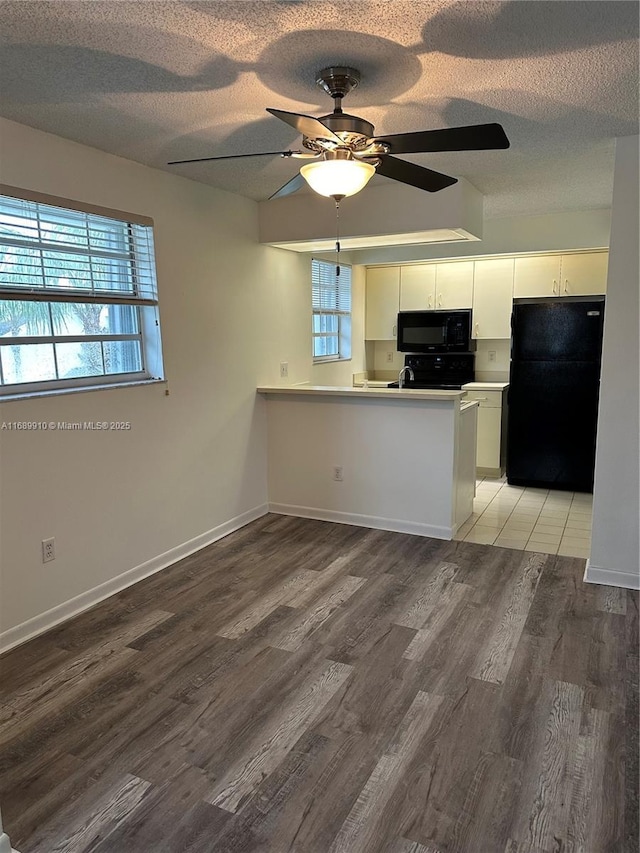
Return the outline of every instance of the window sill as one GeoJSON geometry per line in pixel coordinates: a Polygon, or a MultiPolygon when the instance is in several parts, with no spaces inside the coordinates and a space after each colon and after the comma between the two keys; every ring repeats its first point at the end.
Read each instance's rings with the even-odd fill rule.
{"type": "Polygon", "coordinates": [[[352,357],[327,357],[325,358],[313,358],[313,364],[315,365],[326,364],[340,362],[350,362],[352,359],[352,357]]]}
{"type": "Polygon", "coordinates": [[[50,397],[56,397],[79,393],[85,393],[89,392],[111,390],[133,387],[167,384],[168,379],[145,379],[145,380],[121,382],[81,387],[63,388],[12,394],[0,394],[0,403],[20,400],[20,401],[50,397]]]}

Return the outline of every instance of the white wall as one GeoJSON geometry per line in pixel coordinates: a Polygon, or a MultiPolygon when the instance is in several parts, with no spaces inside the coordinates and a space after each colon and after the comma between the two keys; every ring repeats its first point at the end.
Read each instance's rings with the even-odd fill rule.
{"type": "MultiPolygon", "coordinates": [[[[289,361],[289,382],[333,382],[363,368],[363,344],[356,345],[351,363],[312,367],[310,345],[310,257],[257,244],[257,204],[252,201],[130,162],[2,119],[0,126],[2,183],[154,217],[166,385],[89,392],[2,403],[0,421],[130,421],[131,432],[0,432],[1,609],[0,630],[6,631],[105,583],[110,590],[117,576],[182,545],[243,515],[262,512],[267,502],[265,401],[255,396],[256,384],[279,383],[279,361],[289,361]],[[44,566],[41,561],[41,539],[55,536],[57,560],[44,566]]],[[[355,271],[355,340],[362,340],[364,289],[362,274],[355,271]]],[[[30,625],[34,629],[61,615],[61,611],[30,625]]]]}
{"type": "Polygon", "coordinates": [[[497,254],[571,250],[609,247],[611,213],[610,209],[591,210],[493,219],[485,219],[483,227],[482,241],[473,242],[403,246],[362,250],[351,250],[354,263],[373,265],[378,264],[497,254]]]}
{"type": "Polygon", "coordinates": [[[639,339],[639,281],[638,136],[619,139],[617,143],[606,307],[596,463],[591,555],[586,576],[587,580],[636,588],[640,587],[639,554],[639,390],[640,386],[639,367],[640,344],[639,339]]]}
{"type": "Polygon", "coordinates": [[[477,345],[475,361],[475,372],[477,381],[508,381],[510,368],[510,353],[511,343],[510,339],[504,339],[492,340],[485,339],[476,341],[477,345]]]}
{"type": "MultiPolygon", "coordinates": [[[[508,381],[510,366],[510,340],[480,340],[476,341],[475,364],[476,380],[481,381],[508,381]],[[489,361],[489,352],[495,353],[495,360],[489,361]]],[[[384,341],[377,340],[369,342],[373,350],[373,358],[368,360],[367,365],[369,369],[383,375],[388,371],[396,373],[404,366],[404,354],[396,351],[396,340],[384,341]],[[387,358],[388,353],[392,353],[393,359],[390,363],[387,358]]]]}

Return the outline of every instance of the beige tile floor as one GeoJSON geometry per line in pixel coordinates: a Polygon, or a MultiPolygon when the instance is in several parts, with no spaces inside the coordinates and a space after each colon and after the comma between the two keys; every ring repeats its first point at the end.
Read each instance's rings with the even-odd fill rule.
{"type": "Polygon", "coordinates": [[[511,486],[503,479],[478,479],[473,515],[459,530],[454,539],[517,549],[584,558],[588,558],[590,551],[592,504],[592,494],[511,486]]]}

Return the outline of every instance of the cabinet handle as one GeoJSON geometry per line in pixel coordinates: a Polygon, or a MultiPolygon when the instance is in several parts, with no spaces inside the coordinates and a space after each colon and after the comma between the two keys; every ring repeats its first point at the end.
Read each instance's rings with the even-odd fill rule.
{"type": "Polygon", "coordinates": [[[432,295],[429,295],[428,300],[428,308],[432,308],[432,303],[433,299],[432,295]]]}
{"type": "Polygon", "coordinates": [[[552,291],[554,295],[558,295],[557,294],[559,291],[558,284],[557,280],[553,280],[553,286],[552,291]]]}
{"type": "Polygon", "coordinates": [[[442,304],[442,294],[439,294],[438,301],[438,306],[440,307],[442,304]]]}
{"type": "Polygon", "coordinates": [[[476,337],[478,335],[479,327],[479,323],[477,322],[474,324],[475,328],[475,333],[476,337]]]}
{"type": "Polygon", "coordinates": [[[567,279],[565,279],[564,289],[564,293],[568,293],[569,291],[569,286],[568,288],[569,283],[567,279]]]}
{"type": "Polygon", "coordinates": [[[397,325],[394,325],[392,331],[392,336],[395,337],[397,333],[397,325]]]}

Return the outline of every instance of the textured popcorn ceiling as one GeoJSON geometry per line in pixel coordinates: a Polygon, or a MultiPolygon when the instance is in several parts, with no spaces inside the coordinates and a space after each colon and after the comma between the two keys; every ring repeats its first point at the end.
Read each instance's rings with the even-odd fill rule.
{"type": "Polygon", "coordinates": [[[363,83],[345,99],[344,108],[373,122],[380,134],[499,121],[513,144],[507,151],[412,155],[405,158],[470,181],[485,195],[485,213],[491,216],[608,206],[611,200],[614,137],[638,133],[638,4],[634,2],[527,2],[461,2],[406,0],[338,2],[120,2],[21,2],[0,2],[0,115],[106,151],[256,199],[265,199],[294,174],[301,161],[264,158],[176,167],[165,166],[168,160],[299,147],[297,132],[265,112],[265,106],[322,116],[332,109],[331,99],[314,85],[315,72],[326,65],[345,64],[360,68],[363,83]]]}

